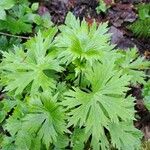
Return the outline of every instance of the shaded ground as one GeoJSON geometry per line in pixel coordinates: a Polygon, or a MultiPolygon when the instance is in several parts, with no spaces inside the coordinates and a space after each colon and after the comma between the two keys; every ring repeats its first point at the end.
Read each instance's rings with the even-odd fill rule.
{"type": "MultiPolygon", "coordinates": [[[[108,4],[112,6],[108,9],[107,13],[101,13],[97,14],[96,9],[98,5],[98,1],[94,0],[50,0],[48,1],[41,1],[40,6],[39,13],[42,14],[46,12],[49,12],[52,18],[52,20],[55,24],[59,25],[64,23],[64,20],[67,13],[69,11],[73,12],[73,14],[81,19],[82,20],[84,16],[86,20],[90,25],[92,23],[94,19],[99,23],[102,22],[107,21],[109,22],[110,30],[109,32],[112,33],[112,37],[111,41],[112,43],[117,45],[118,49],[119,48],[125,49],[133,47],[136,45],[138,47],[140,54],[145,56],[145,58],[150,59],[150,39],[138,38],[133,35],[131,31],[130,31],[125,27],[136,20],[138,16],[137,11],[135,5],[143,2],[150,3],[150,0],[120,0],[116,1],[113,5],[111,0],[107,0],[108,4]]],[[[150,114],[144,106],[141,94],[141,86],[136,86],[138,87],[132,87],[132,89],[129,93],[136,97],[136,104],[135,109],[136,107],[138,117],[139,119],[135,122],[135,126],[143,131],[146,139],[150,138],[150,114]]]]}

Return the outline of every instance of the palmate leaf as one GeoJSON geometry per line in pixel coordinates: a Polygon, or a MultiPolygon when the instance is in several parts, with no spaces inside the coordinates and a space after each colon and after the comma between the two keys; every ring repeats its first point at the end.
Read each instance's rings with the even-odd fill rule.
{"type": "Polygon", "coordinates": [[[11,137],[3,137],[3,139],[2,143],[3,147],[0,149],[5,150],[14,150],[15,148],[14,143],[13,145],[13,140],[15,140],[11,137]]]}
{"type": "Polygon", "coordinates": [[[67,106],[66,110],[70,111],[68,113],[69,116],[68,121],[69,121],[68,126],[75,125],[73,126],[85,127],[85,132],[92,134],[92,145],[94,149],[99,149],[100,146],[104,150],[109,148],[109,143],[105,135],[104,128],[109,129],[109,124],[112,123],[120,124],[120,119],[124,121],[130,121],[134,120],[134,102],[133,104],[134,99],[130,97],[125,98],[124,91],[125,93],[128,89],[126,86],[128,85],[131,77],[127,75],[123,75],[119,72],[114,70],[115,66],[114,60],[113,58],[108,60],[104,60],[102,63],[98,63],[88,70],[86,74],[86,77],[91,84],[92,88],[91,87],[91,92],[85,92],[77,88],[73,88],[75,89],[65,93],[66,100],[62,102],[62,105],[67,106]]]}
{"type": "Polygon", "coordinates": [[[108,31],[107,24],[107,23],[100,24],[99,26],[98,26],[95,21],[90,28],[84,19],[81,23],[80,23],[79,19],[76,19],[74,15],[72,13],[68,13],[67,17],[66,15],[65,25],[60,26],[59,28],[61,32],[61,33],[57,36],[55,41],[57,46],[61,49],[60,53],[58,57],[61,58],[62,62],[66,63],[68,64],[72,62],[74,63],[78,66],[80,64],[76,64],[77,60],[81,63],[85,61],[86,64],[86,62],[90,63],[90,66],[95,60],[99,60],[102,57],[104,52],[107,51],[111,51],[113,47],[109,45],[110,37],[110,35],[106,32],[108,31]]]}
{"type": "MultiPolygon", "coordinates": [[[[18,111],[21,111],[15,109],[15,113],[17,113],[17,115],[14,114],[8,119],[6,124],[4,128],[6,130],[10,133],[11,137],[13,140],[11,143],[7,142],[7,136],[3,143],[2,147],[8,146],[14,143],[13,146],[15,146],[15,149],[18,150],[24,149],[25,150],[41,150],[42,145],[48,150],[50,146],[50,144],[54,144],[56,148],[66,147],[68,142],[68,140],[64,133],[65,132],[67,131],[65,121],[64,111],[62,107],[57,104],[55,100],[55,97],[48,97],[43,95],[41,96],[35,97],[31,99],[30,99],[28,108],[30,109],[21,117],[18,116],[18,111]],[[65,140],[61,142],[58,141],[59,138],[59,141],[62,136],[65,140]]],[[[19,106],[18,108],[22,110],[19,106]]]]}
{"type": "Polygon", "coordinates": [[[10,7],[12,5],[9,5],[8,1],[14,1],[12,0],[2,0],[2,2],[0,0],[0,9],[1,13],[0,18],[0,30],[9,32],[13,34],[30,33],[32,33],[33,29],[36,33],[39,29],[46,29],[52,26],[52,22],[50,20],[50,16],[49,16],[45,14],[42,16],[41,16],[35,12],[38,8],[38,3],[33,3],[33,5],[30,4],[28,0],[22,0],[17,1],[15,0],[15,5],[9,10],[7,10],[7,16],[4,9],[6,4],[7,5],[10,7]],[[4,6],[1,7],[1,3],[6,3],[4,5],[4,6]]]}
{"type": "Polygon", "coordinates": [[[47,149],[49,148],[50,144],[51,143],[55,143],[57,140],[57,136],[62,135],[63,135],[66,130],[65,122],[65,118],[63,110],[55,101],[52,100],[55,98],[48,99],[50,98],[41,97],[41,101],[40,99],[33,99],[30,104],[31,106],[30,110],[31,108],[30,114],[27,115],[23,120],[23,128],[24,128],[32,134],[32,133],[36,133],[35,137],[33,138],[39,137],[37,138],[41,139],[42,143],[45,144],[47,149]]]}
{"type": "MultiPolygon", "coordinates": [[[[15,103],[16,104],[12,112],[12,116],[9,115],[9,118],[4,121],[6,122],[3,126],[3,130],[7,131],[7,134],[9,131],[10,136],[4,134],[2,142],[2,150],[13,150],[13,149],[17,150],[16,145],[15,146],[14,142],[17,138],[19,139],[21,134],[17,134],[19,130],[20,130],[22,126],[21,119],[25,114],[27,111],[27,107],[26,103],[22,102],[18,100],[16,100],[15,103]]],[[[19,145],[24,145],[24,148],[26,148],[26,144],[24,144],[24,141],[27,140],[27,136],[26,134],[29,134],[25,131],[23,131],[27,133],[25,134],[26,133],[24,133],[24,137],[22,137],[22,143],[19,145]]],[[[9,102],[12,106],[14,103],[14,101],[9,101],[9,102]]]]}
{"type": "Polygon", "coordinates": [[[40,88],[43,90],[49,90],[53,88],[55,88],[55,77],[54,73],[58,71],[59,73],[62,69],[62,68],[59,64],[57,60],[57,58],[56,60],[52,54],[51,56],[51,51],[53,50],[53,46],[52,41],[54,36],[57,31],[56,28],[51,28],[48,33],[48,36],[44,37],[40,31],[37,36],[28,41],[26,44],[27,51],[26,52],[20,48],[15,48],[15,52],[3,52],[3,58],[0,69],[1,69],[2,75],[3,77],[4,75],[5,80],[3,81],[6,86],[5,90],[8,91],[15,91],[15,95],[21,94],[26,87],[30,85],[31,89],[30,91],[29,91],[31,95],[37,92],[40,88]],[[49,49],[52,50],[48,53],[49,49]]]}
{"type": "Polygon", "coordinates": [[[141,132],[137,129],[134,126],[132,122],[121,122],[118,124],[113,123],[109,125],[109,130],[111,138],[111,141],[112,145],[120,150],[127,150],[132,149],[130,150],[140,149],[140,145],[142,136],[143,136],[141,132]]]}
{"type": "Polygon", "coordinates": [[[122,54],[122,55],[120,59],[118,60],[117,65],[119,68],[119,70],[122,70],[123,74],[127,74],[131,76],[132,77],[131,81],[133,84],[140,83],[140,84],[143,83],[143,84],[145,83],[144,79],[146,76],[144,70],[149,69],[150,65],[150,62],[145,60],[145,58],[144,57],[140,57],[136,49],[137,48],[133,48],[129,50],[125,52],[126,51],[120,51],[118,52],[122,54]]]}
{"type": "MultiPolygon", "coordinates": [[[[27,104],[24,102],[22,102],[18,100],[14,101],[16,102],[16,104],[13,111],[11,117],[10,115],[8,119],[6,119],[6,125],[5,123],[3,127],[5,131],[6,130],[7,130],[13,138],[14,138],[14,137],[19,130],[20,130],[22,125],[21,120],[21,118],[25,116],[25,115],[28,111],[27,104]]],[[[10,101],[12,104],[14,103],[10,101]]]]}

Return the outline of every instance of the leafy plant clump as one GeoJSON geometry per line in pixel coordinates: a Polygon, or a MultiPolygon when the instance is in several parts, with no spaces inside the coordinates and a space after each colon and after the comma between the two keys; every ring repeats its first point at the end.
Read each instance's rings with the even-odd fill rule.
{"type": "Polygon", "coordinates": [[[150,36],[150,25],[149,27],[150,23],[150,4],[139,4],[137,8],[138,10],[138,19],[132,24],[127,27],[133,32],[135,36],[146,38],[149,38],[150,36]]]}
{"type": "Polygon", "coordinates": [[[9,32],[13,34],[30,33],[34,32],[31,30],[37,30],[40,28],[46,28],[50,27],[51,24],[49,15],[45,13],[43,16],[38,15],[36,12],[37,11],[39,6],[38,3],[34,3],[31,5],[28,1],[28,0],[21,1],[13,0],[1,0],[0,5],[0,12],[1,10],[3,12],[0,16],[0,30],[9,32]],[[2,14],[4,14],[6,15],[2,15],[2,14]]]}
{"type": "Polygon", "coordinates": [[[31,37],[33,33],[37,33],[39,29],[44,30],[46,30],[51,27],[52,24],[50,14],[47,12],[42,12],[44,13],[40,15],[39,16],[38,11],[40,8],[38,3],[32,3],[32,4],[27,0],[1,0],[0,3],[0,36],[0,43],[1,47],[0,49],[4,51],[8,51],[12,49],[14,44],[19,46],[20,44],[28,39],[27,35],[31,37]]]}
{"type": "Polygon", "coordinates": [[[0,121],[3,128],[0,140],[2,150],[39,150],[62,149],[66,149],[83,150],[84,148],[98,150],[109,150],[114,148],[122,150],[134,150],[140,148],[142,135],[140,131],[133,126],[135,109],[134,111],[134,97],[127,95],[127,93],[131,84],[143,83],[146,76],[144,70],[148,68],[150,63],[137,55],[136,48],[126,51],[113,50],[114,46],[110,45],[110,36],[108,33],[108,28],[106,23],[98,25],[94,22],[90,28],[84,20],[81,23],[72,13],[68,13],[66,18],[65,25],[58,27],[60,33],[57,33],[57,27],[50,27],[48,31],[44,32],[39,31],[35,37],[30,39],[24,44],[18,47],[14,47],[14,51],[2,52],[3,58],[0,65],[1,83],[4,87],[6,94],[5,99],[0,104],[1,109],[0,121]]]}

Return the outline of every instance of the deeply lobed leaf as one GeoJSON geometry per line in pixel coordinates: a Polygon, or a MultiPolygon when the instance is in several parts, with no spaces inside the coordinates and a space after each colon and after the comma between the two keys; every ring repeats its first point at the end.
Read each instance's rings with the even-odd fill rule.
{"type": "Polygon", "coordinates": [[[66,15],[65,25],[60,26],[59,28],[61,32],[56,38],[55,42],[56,44],[60,49],[60,54],[57,56],[62,59],[60,60],[64,63],[68,64],[72,62],[78,67],[79,64],[76,64],[77,59],[80,63],[84,62],[88,62],[91,66],[96,60],[100,60],[103,56],[106,51],[111,51],[113,47],[114,46],[109,45],[110,37],[110,35],[106,32],[108,31],[107,24],[108,23],[104,23],[99,25],[97,25],[95,21],[90,28],[84,19],[81,23],[80,23],[79,19],[76,19],[74,15],[72,13],[68,13],[67,17],[66,15]]]}
{"type": "Polygon", "coordinates": [[[6,85],[5,91],[15,91],[15,95],[21,94],[26,87],[30,85],[30,94],[32,95],[39,91],[41,87],[43,89],[41,90],[46,90],[50,89],[55,88],[55,78],[56,77],[52,76],[55,72],[59,72],[63,69],[59,64],[56,58],[48,52],[49,48],[52,52],[53,46],[52,41],[54,36],[57,31],[56,28],[51,28],[49,32],[49,36],[48,36],[44,38],[42,34],[39,32],[37,36],[26,43],[27,51],[25,51],[21,49],[16,47],[14,53],[12,52],[3,52],[3,61],[1,65],[2,76],[5,76],[4,84],[6,85]],[[45,71],[49,71],[46,74],[45,71]]]}

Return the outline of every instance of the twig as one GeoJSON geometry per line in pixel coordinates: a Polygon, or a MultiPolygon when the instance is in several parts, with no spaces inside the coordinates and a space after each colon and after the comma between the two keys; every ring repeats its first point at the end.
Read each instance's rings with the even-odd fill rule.
{"type": "Polygon", "coordinates": [[[5,35],[6,36],[18,38],[25,39],[29,39],[29,37],[21,36],[14,35],[2,32],[0,32],[0,35],[5,35]]]}

